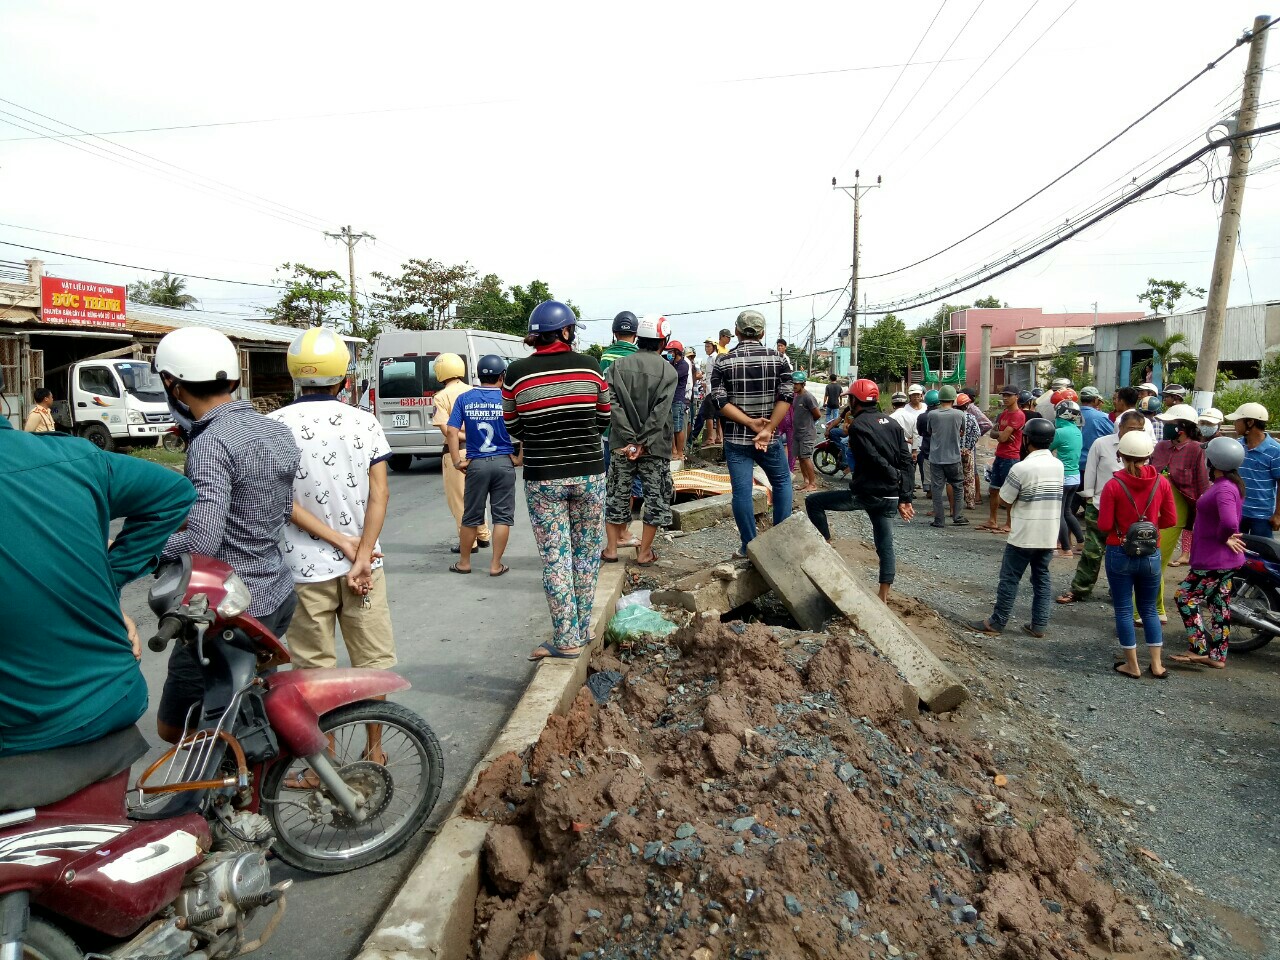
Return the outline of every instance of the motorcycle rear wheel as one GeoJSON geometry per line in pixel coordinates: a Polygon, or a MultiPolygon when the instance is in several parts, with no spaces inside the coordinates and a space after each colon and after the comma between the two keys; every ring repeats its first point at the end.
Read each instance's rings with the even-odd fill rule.
{"type": "Polygon", "coordinates": [[[83,960],[83,953],[70,938],[60,929],[52,924],[37,917],[31,916],[23,945],[23,960],[83,960]]]}
{"type": "Polygon", "coordinates": [[[443,777],[443,757],[439,741],[427,723],[414,712],[397,704],[380,701],[364,701],[339,708],[320,718],[320,729],[334,738],[330,759],[342,779],[371,797],[377,813],[363,824],[351,824],[341,810],[326,813],[325,806],[332,804],[323,788],[306,789],[289,786],[309,772],[304,759],[287,757],[266,772],[261,793],[264,809],[275,830],[274,852],[289,865],[314,873],[333,874],[357,869],[387,858],[402,849],[423,826],[439,798],[443,777]],[[385,765],[367,757],[367,727],[380,726],[385,765]]]}
{"type": "Polygon", "coordinates": [[[816,469],[821,473],[827,476],[833,476],[839,472],[840,466],[839,459],[832,450],[825,448],[815,450],[813,458],[816,469]]]}
{"type": "MultiPolygon", "coordinates": [[[[1246,606],[1253,612],[1260,614],[1280,615],[1280,593],[1270,586],[1259,582],[1248,576],[1237,573],[1233,587],[1231,601],[1232,606],[1246,606]]],[[[1247,653],[1261,648],[1271,642],[1273,634],[1265,630],[1240,628],[1233,629],[1229,642],[1229,652],[1234,653],[1247,653]]]]}

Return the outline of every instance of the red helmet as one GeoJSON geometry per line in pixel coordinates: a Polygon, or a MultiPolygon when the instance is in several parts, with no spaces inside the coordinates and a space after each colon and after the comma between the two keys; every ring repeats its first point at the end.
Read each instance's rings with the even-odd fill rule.
{"type": "Polygon", "coordinates": [[[1073,388],[1067,387],[1054,392],[1051,397],[1051,401],[1055,406],[1062,401],[1067,400],[1078,402],[1079,398],[1076,392],[1073,388]]]}
{"type": "Polygon", "coordinates": [[[880,395],[878,386],[874,381],[867,379],[858,379],[851,384],[847,392],[849,396],[862,403],[874,403],[878,401],[880,395]]]}

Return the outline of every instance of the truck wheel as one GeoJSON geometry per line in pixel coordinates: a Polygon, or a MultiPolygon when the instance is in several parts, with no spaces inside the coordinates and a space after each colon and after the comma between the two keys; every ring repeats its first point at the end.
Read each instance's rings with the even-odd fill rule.
{"type": "Polygon", "coordinates": [[[94,423],[87,426],[81,435],[103,451],[110,452],[115,450],[116,444],[107,427],[99,423],[94,423]]]}
{"type": "Polygon", "coordinates": [[[392,455],[389,460],[389,465],[392,471],[399,472],[407,472],[411,467],[414,456],[405,454],[392,455]]]}

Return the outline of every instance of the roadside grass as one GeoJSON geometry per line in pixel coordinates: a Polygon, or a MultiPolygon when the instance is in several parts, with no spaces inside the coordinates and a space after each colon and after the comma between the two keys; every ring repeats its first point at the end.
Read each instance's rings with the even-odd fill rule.
{"type": "Polygon", "coordinates": [[[183,452],[170,451],[162,447],[149,447],[145,448],[133,448],[129,455],[153,462],[169,466],[184,467],[187,455],[183,452]]]}

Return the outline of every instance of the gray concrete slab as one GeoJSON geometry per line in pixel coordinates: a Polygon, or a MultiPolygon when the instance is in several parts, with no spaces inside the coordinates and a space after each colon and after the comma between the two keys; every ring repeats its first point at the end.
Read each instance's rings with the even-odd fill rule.
{"type": "MultiPolygon", "coordinates": [[[[444,817],[473,766],[480,760],[524,690],[534,666],[526,660],[529,650],[550,636],[548,613],[541,585],[542,572],[522,496],[517,496],[517,516],[505,561],[512,571],[499,579],[486,576],[488,551],[477,554],[476,572],[467,578],[448,572],[455,526],[444,499],[438,458],[418,461],[410,472],[391,475],[391,506],[382,544],[387,560],[388,589],[402,672],[414,688],[393,698],[425,716],[442,742],[446,764],[444,787],[431,823],[444,817]]],[[[354,955],[419,855],[429,836],[422,834],[404,851],[389,860],[349,874],[318,878],[273,862],[273,876],[294,878],[287,914],[274,939],[254,956],[278,960],[344,960],[354,955]]],[[[164,676],[164,658],[144,651],[143,667],[152,693],[152,708],[140,726],[154,742],[154,713],[164,676]]],[[[124,594],[126,608],[139,624],[144,640],[156,623],[144,600],[149,580],[129,585],[124,594]]]]}

